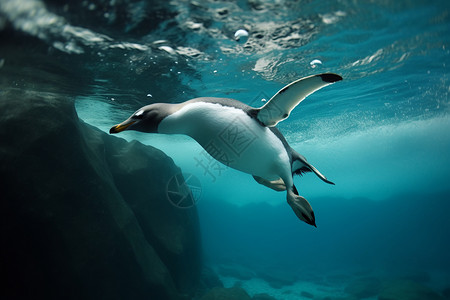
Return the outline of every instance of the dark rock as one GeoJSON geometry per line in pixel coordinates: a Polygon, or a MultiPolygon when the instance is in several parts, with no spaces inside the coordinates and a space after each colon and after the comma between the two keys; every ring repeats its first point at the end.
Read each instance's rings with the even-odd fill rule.
{"type": "Polygon", "coordinates": [[[157,149],[110,136],[79,121],[72,102],[48,94],[2,90],[0,97],[0,175],[2,182],[1,218],[2,222],[1,274],[4,279],[0,298],[95,299],[179,299],[193,294],[198,280],[200,267],[200,246],[197,214],[195,209],[182,210],[172,206],[165,196],[166,181],[180,171],[173,161],[157,149]]]}
{"type": "Polygon", "coordinates": [[[277,300],[277,299],[265,293],[258,293],[260,294],[255,294],[252,299],[253,300],[277,300]]]}
{"type": "Polygon", "coordinates": [[[408,280],[397,280],[389,283],[384,286],[381,291],[378,298],[380,300],[440,300],[445,299],[428,287],[414,281],[408,280]]]}
{"type": "Polygon", "coordinates": [[[240,287],[224,288],[217,287],[212,289],[202,297],[201,296],[200,300],[251,300],[251,298],[245,290],[240,287]]]}
{"type": "Polygon", "coordinates": [[[219,287],[223,287],[223,284],[219,277],[214,271],[213,269],[206,266],[204,266],[202,270],[201,277],[202,282],[204,282],[205,286],[209,288],[219,287]]]}
{"type": "Polygon", "coordinates": [[[212,268],[208,267],[209,266],[204,266],[201,271],[199,285],[197,293],[198,295],[202,295],[206,293],[209,290],[216,287],[223,287],[223,284],[219,277],[212,268]]]}
{"type": "Polygon", "coordinates": [[[304,297],[302,298],[306,298],[313,299],[314,297],[314,295],[313,294],[306,291],[302,291],[300,294],[300,296],[304,297]]]}
{"type": "Polygon", "coordinates": [[[181,209],[174,206],[167,197],[167,184],[180,170],[174,165],[172,160],[159,150],[146,146],[136,141],[128,143],[121,139],[112,139],[107,135],[100,133],[106,146],[105,151],[106,157],[117,188],[134,213],[148,241],[151,241],[153,246],[171,274],[177,287],[182,291],[189,290],[198,279],[200,272],[199,268],[200,254],[199,227],[196,209],[181,209]]]}
{"type": "Polygon", "coordinates": [[[345,292],[357,298],[366,298],[374,296],[378,294],[381,287],[381,283],[379,279],[370,277],[365,278],[359,278],[352,281],[345,287],[345,292]]]}

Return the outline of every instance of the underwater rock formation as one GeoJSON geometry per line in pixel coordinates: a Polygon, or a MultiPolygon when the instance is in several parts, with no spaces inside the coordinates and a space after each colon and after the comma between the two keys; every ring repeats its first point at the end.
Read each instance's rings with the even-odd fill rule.
{"type": "Polygon", "coordinates": [[[212,289],[206,294],[202,297],[201,296],[200,300],[250,300],[252,299],[244,289],[240,287],[236,287],[227,288],[217,287],[212,289]]]}
{"type": "Polygon", "coordinates": [[[252,298],[252,300],[277,300],[277,299],[265,293],[258,293],[260,294],[255,294],[252,298]]]}
{"type": "Polygon", "coordinates": [[[224,287],[222,282],[219,277],[212,268],[205,265],[204,265],[201,272],[199,285],[197,293],[198,295],[202,295],[206,294],[209,290],[217,287],[222,288],[224,287]]]}
{"type": "Polygon", "coordinates": [[[168,202],[166,191],[168,181],[180,171],[169,157],[155,148],[113,137],[79,121],[72,102],[50,94],[1,90],[0,95],[0,157],[2,241],[0,269],[4,279],[0,297],[4,299],[25,298],[56,299],[189,299],[195,292],[201,268],[200,234],[196,208],[180,209],[168,202]]]}

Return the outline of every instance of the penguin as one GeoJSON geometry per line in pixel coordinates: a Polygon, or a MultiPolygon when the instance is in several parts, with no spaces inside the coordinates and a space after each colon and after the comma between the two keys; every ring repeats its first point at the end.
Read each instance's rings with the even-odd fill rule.
{"type": "Polygon", "coordinates": [[[183,134],[189,136],[195,140],[215,159],[227,166],[252,175],[258,183],[277,191],[286,191],[288,203],[298,218],[306,223],[316,227],[316,219],[311,205],[304,197],[300,196],[294,184],[293,176],[311,172],[317,175],[320,179],[329,184],[335,184],[330,181],[301,155],[291,148],[283,135],[275,126],[280,122],[288,118],[292,110],[310,94],[326,86],[341,80],[342,76],[331,73],[325,73],[310,76],[294,81],[281,89],[267,102],[260,108],[251,107],[237,100],[225,98],[202,97],[175,104],[169,103],[156,103],[145,106],[139,109],[126,120],[110,129],[110,134],[115,134],[127,130],[133,130],[148,133],[175,134],[183,134]]]}

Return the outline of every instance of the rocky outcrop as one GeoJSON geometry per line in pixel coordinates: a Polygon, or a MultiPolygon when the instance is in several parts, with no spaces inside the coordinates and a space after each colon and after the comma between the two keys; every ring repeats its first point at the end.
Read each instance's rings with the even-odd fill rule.
{"type": "Polygon", "coordinates": [[[222,282],[219,277],[212,268],[208,267],[209,266],[204,265],[202,269],[200,277],[200,281],[197,293],[198,295],[202,295],[206,294],[209,290],[217,287],[222,288],[224,287],[222,282]]]}
{"type": "Polygon", "coordinates": [[[113,137],[79,121],[72,102],[49,94],[2,90],[0,94],[0,154],[1,202],[1,235],[2,239],[0,273],[4,279],[0,298],[71,299],[188,299],[194,294],[200,270],[200,241],[198,218],[195,208],[181,209],[172,205],[166,195],[167,182],[180,171],[169,157],[155,148],[113,137]]]}
{"type": "Polygon", "coordinates": [[[251,300],[251,298],[248,294],[243,288],[239,287],[224,288],[220,287],[217,287],[212,289],[202,297],[201,296],[200,300],[251,300]]]}
{"type": "Polygon", "coordinates": [[[258,293],[260,294],[255,294],[252,298],[252,300],[277,300],[277,299],[265,293],[258,293]]]}

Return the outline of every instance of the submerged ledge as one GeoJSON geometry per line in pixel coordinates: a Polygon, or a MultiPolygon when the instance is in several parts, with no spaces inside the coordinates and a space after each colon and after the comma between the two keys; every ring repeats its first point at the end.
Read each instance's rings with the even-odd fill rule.
{"type": "Polygon", "coordinates": [[[200,230],[196,208],[182,209],[174,206],[167,198],[167,182],[181,171],[171,159],[156,148],[110,136],[78,119],[73,102],[58,95],[16,90],[2,90],[0,94],[0,139],[0,175],[2,179],[2,271],[6,280],[1,295],[6,298],[13,297],[93,299],[121,299],[189,299],[195,293],[200,275],[201,263],[200,230]]]}

